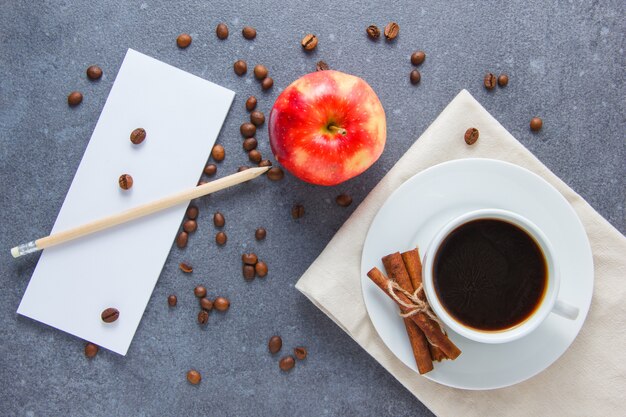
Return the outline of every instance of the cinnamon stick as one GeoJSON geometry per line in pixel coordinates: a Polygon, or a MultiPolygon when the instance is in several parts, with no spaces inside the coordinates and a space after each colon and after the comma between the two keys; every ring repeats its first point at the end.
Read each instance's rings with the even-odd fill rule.
{"type": "MultiPolygon", "coordinates": [[[[418,325],[430,342],[436,345],[451,359],[457,358],[461,353],[460,349],[443,333],[438,324],[434,322],[423,313],[418,313],[408,317],[418,325]]],[[[393,300],[394,299],[387,291],[389,280],[378,268],[372,268],[367,274],[370,279],[393,300]]],[[[409,299],[402,293],[396,293],[398,299],[407,304],[411,303],[409,299]]]]}
{"type": "MultiPolygon", "coordinates": [[[[422,330],[409,318],[405,318],[404,322],[411,345],[418,370],[421,375],[433,370],[433,366],[428,342],[422,330]]],[[[382,258],[383,264],[388,275],[400,285],[403,289],[412,293],[413,291],[410,279],[408,273],[405,268],[403,261],[399,253],[395,253],[382,258]]],[[[406,309],[401,308],[404,313],[406,309]]]]}
{"type": "MultiPolygon", "coordinates": [[[[413,288],[412,292],[422,284],[422,265],[418,247],[414,249],[403,253],[402,252],[401,256],[410,278],[413,288]]],[[[447,358],[445,355],[437,346],[429,345],[430,354],[433,361],[440,361],[447,358]]],[[[423,290],[416,295],[422,300],[425,300],[425,295],[423,290]]]]}

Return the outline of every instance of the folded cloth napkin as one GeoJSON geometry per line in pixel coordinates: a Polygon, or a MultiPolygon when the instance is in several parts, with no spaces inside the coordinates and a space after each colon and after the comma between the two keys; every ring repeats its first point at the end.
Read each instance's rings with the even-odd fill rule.
{"type": "Polygon", "coordinates": [[[440,416],[535,415],[618,416],[626,411],[626,239],[585,201],[557,177],[522,145],[467,92],[463,89],[363,201],[297,283],[296,287],[348,334],[435,414],[440,416]],[[487,391],[466,391],[443,386],[422,377],[398,360],[379,337],[368,316],[361,293],[360,263],[363,246],[368,229],[378,211],[390,194],[408,179],[420,171],[444,161],[469,157],[493,158],[514,163],[538,174],[555,187],[575,209],[585,228],[592,248],[595,273],[594,291],[590,310],[583,328],[567,352],[545,371],[526,381],[510,387],[487,391]],[[468,126],[477,127],[482,138],[474,146],[465,146],[462,139],[468,126]]]}

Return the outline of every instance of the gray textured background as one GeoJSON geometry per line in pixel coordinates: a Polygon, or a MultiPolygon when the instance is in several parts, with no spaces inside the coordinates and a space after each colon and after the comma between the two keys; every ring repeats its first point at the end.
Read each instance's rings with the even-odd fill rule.
{"type": "MultiPolygon", "coordinates": [[[[142,2],[96,1],[2,1],[0,5],[0,185],[2,290],[0,294],[0,414],[9,416],[164,415],[395,415],[429,415],[429,411],[292,286],[363,198],[460,89],[467,88],[508,130],[623,233],[626,229],[624,202],[626,170],[624,64],[624,1],[528,1],[516,5],[495,1],[474,4],[461,0],[429,4],[407,1],[384,6],[350,1],[295,2],[287,7],[278,1],[216,4],[203,1],[146,0],[142,2]],[[219,139],[228,152],[219,172],[226,173],[247,162],[237,128],[248,117],[242,106],[247,96],[255,93],[266,115],[279,91],[324,58],[332,68],[362,76],[378,92],[388,116],[388,142],[383,156],[366,174],[332,189],[307,185],[288,175],[280,184],[261,181],[245,185],[255,192],[228,191],[200,202],[199,228],[186,250],[172,249],[127,357],[101,351],[93,361],[83,357],[83,341],[14,314],[39,256],[11,260],[8,248],[27,239],[46,235],[51,228],[126,51],[130,47],[238,92],[219,139]],[[198,306],[191,291],[198,282],[233,301],[227,315],[213,314],[206,330],[200,330],[195,321],[198,306]],[[278,370],[277,359],[267,354],[266,341],[274,332],[283,336],[285,347],[307,345],[311,356],[286,375],[278,370]],[[231,65],[238,58],[267,65],[276,82],[272,92],[263,93],[250,74],[243,79],[235,76],[231,65]],[[250,247],[269,263],[270,275],[263,281],[246,282],[241,278],[239,255],[250,247]],[[363,29],[372,22],[382,27],[391,19],[400,23],[400,36],[394,43],[370,42],[363,29]],[[419,48],[428,52],[419,87],[408,83],[410,52],[419,48]],[[219,208],[226,215],[229,243],[217,250],[210,215],[219,208]],[[485,71],[509,73],[510,86],[489,93],[481,86],[485,71]],[[298,42],[306,32],[318,33],[320,44],[313,54],[303,54],[298,42]],[[105,76],[97,83],[87,80],[83,71],[92,63],[102,66],[105,76]],[[84,103],[75,109],[67,108],[66,95],[75,88],[84,92],[84,103]],[[215,38],[214,26],[222,20],[230,25],[231,37],[222,43],[215,38]],[[346,209],[334,205],[334,197],[345,190],[354,196],[354,204],[346,209]],[[177,49],[174,38],[183,31],[193,35],[193,44],[186,50],[177,49]],[[295,201],[304,203],[307,215],[296,223],[288,212],[295,201]],[[184,376],[191,366],[203,372],[200,386],[190,386],[184,376]],[[258,28],[258,37],[250,43],[239,34],[245,23],[258,28]],[[534,114],[544,118],[544,130],[531,134],[527,124],[534,114]],[[255,243],[252,233],[257,225],[268,228],[267,241],[255,243]],[[193,276],[183,276],[176,266],[184,259],[195,265],[193,276]],[[179,306],[170,310],[165,299],[170,292],[178,294],[179,306]]],[[[270,155],[265,128],[259,137],[263,154],[270,155]]]]}

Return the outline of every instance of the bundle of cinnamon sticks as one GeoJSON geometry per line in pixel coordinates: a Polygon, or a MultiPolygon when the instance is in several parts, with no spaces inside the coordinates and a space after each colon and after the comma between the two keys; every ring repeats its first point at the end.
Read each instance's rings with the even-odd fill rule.
{"type": "MultiPolygon", "coordinates": [[[[411,345],[419,373],[424,374],[433,369],[433,361],[439,362],[445,359],[455,359],[460,355],[461,351],[448,337],[442,327],[425,312],[421,311],[404,318],[404,322],[411,345]]],[[[414,304],[405,294],[399,291],[394,291],[395,297],[389,293],[390,285],[390,280],[396,283],[406,292],[412,294],[422,286],[422,265],[418,248],[402,253],[397,252],[383,257],[382,261],[387,274],[388,278],[377,268],[371,269],[367,275],[377,286],[399,305],[401,312],[406,313],[411,311],[404,306],[414,304]],[[398,303],[398,299],[403,302],[398,303]]],[[[419,290],[416,297],[422,301],[427,301],[424,292],[419,290]]]]}

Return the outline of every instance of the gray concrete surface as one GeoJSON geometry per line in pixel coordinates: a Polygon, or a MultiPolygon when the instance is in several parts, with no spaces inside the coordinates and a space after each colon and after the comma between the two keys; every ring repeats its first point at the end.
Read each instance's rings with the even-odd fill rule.
{"type": "MultiPolygon", "coordinates": [[[[332,2],[224,2],[147,0],[143,1],[3,1],[0,8],[0,206],[1,217],[0,254],[2,289],[0,293],[0,414],[8,416],[247,415],[270,416],[388,416],[431,415],[427,409],[293,287],[296,281],[365,196],[460,89],[467,88],[509,131],[622,232],[626,231],[624,200],[626,175],[624,61],[625,6],[623,1],[490,2],[332,2]],[[388,145],[380,160],[367,173],[338,187],[325,188],[306,185],[289,175],[279,184],[262,181],[244,186],[255,192],[229,191],[200,202],[199,229],[185,251],[173,247],[127,357],[101,351],[93,361],[83,357],[83,341],[14,314],[39,256],[11,260],[8,250],[14,244],[49,233],[126,50],[130,47],[238,92],[219,139],[228,152],[219,172],[232,172],[246,161],[237,127],[248,117],[242,105],[250,93],[258,96],[261,110],[268,112],[279,91],[323,59],[333,68],[364,77],[378,93],[388,115],[388,145]],[[203,282],[212,294],[224,294],[232,300],[232,309],[225,315],[213,314],[205,331],[195,323],[197,308],[191,289],[203,282]],[[311,356],[289,373],[282,373],[265,348],[269,335],[282,334],[285,347],[307,345],[311,356]],[[239,58],[267,65],[276,82],[273,91],[264,94],[250,75],[241,79],[232,72],[232,63],[239,58]],[[269,277],[248,284],[241,278],[239,255],[250,248],[269,264],[269,277]],[[363,31],[368,24],[384,25],[393,19],[401,24],[400,36],[394,43],[370,42],[363,31]],[[225,248],[215,248],[210,215],[219,208],[226,216],[229,241],[225,248]],[[418,48],[428,52],[419,87],[409,85],[409,53],[418,48]],[[487,70],[510,74],[510,86],[488,93],[481,85],[487,70]],[[311,31],[321,39],[317,51],[305,55],[298,44],[302,36],[311,31]],[[87,80],[83,71],[92,63],[102,66],[105,75],[98,83],[87,80]],[[73,110],[66,105],[66,94],[76,89],[84,92],[84,103],[73,110]],[[334,197],[345,190],[354,196],[354,204],[346,209],[334,205],[334,197]],[[185,381],[185,372],[192,367],[202,371],[203,383],[193,387],[185,381]],[[295,201],[304,203],[307,216],[295,223],[288,212],[295,201]],[[193,43],[187,50],[177,49],[174,38],[183,31],[193,35],[193,43]],[[213,29],[222,20],[230,26],[232,36],[220,43],[213,29]],[[545,128],[538,134],[531,134],[527,124],[534,114],[542,116],[545,128]],[[245,23],[258,28],[258,37],[250,43],[239,34],[245,23]],[[182,275],[176,266],[185,259],[196,267],[192,277],[182,275]],[[269,238],[260,244],[252,238],[255,227],[266,226],[269,238]],[[171,292],[179,295],[179,307],[170,310],[165,299],[171,292]]],[[[262,154],[270,156],[265,130],[259,136],[262,154]]]]}

